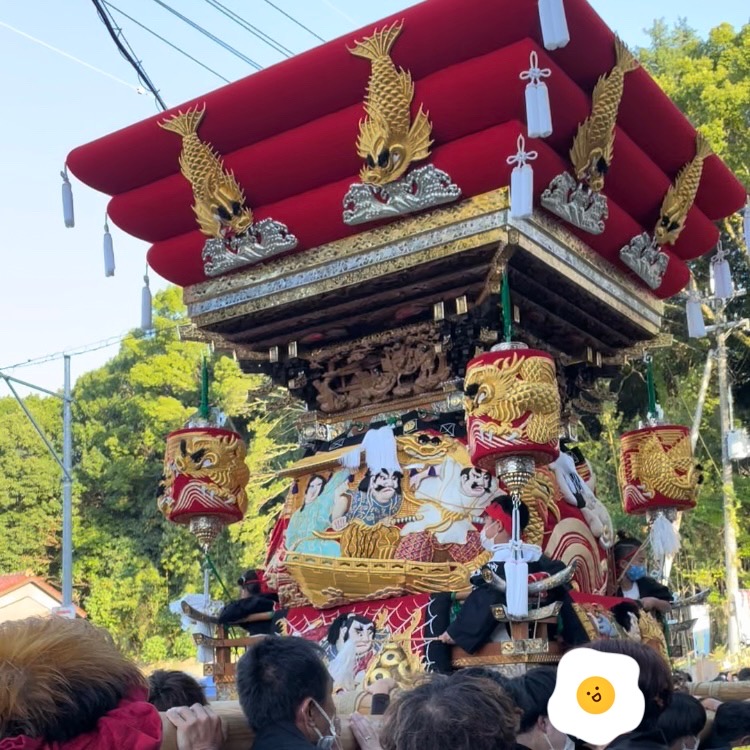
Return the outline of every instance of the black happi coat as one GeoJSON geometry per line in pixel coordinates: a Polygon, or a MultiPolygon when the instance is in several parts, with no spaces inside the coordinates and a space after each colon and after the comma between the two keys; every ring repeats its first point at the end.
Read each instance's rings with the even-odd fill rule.
{"type": "MultiPolygon", "coordinates": [[[[505,595],[485,582],[481,575],[476,574],[470,579],[475,588],[463,604],[455,621],[449,626],[447,633],[459,647],[471,655],[488,641],[494,631],[500,624],[493,615],[491,606],[505,604],[505,595]]],[[[572,601],[569,593],[570,585],[566,584],[555,588],[547,593],[547,603],[561,601],[562,636],[566,643],[573,645],[587,642],[588,638],[572,607],[572,601]]],[[[561,571],[566,567],[564,563],[542,555],[538,561],[528,563],[528,574],[546,573],[551,576],[561,571]]],[[[498,575],[504,579],[504,562],[491,562],[487,565],[498,575]]]]}
{"type": "Polygon", "coordinates": [[[279,597],[274,594],[260,594],[230,602],[224,607],[218,617],[218,622],[223,625],[228,626],[237,624],[252,635],[266,635],[273,632],[273,626],[271,621],[265,621],[245,623],[240,621],[251,615],[260,613],[273,612],[279,597]]]}
{"type": "MultiPolygon", "coordinates": [[[[673,603],[673,596],[670,590],[665,586],[652,577],[644,576],[635,582],[638,587],[640,599],[651,597],[667,602],[673,603]]],[[[659,622],[663,623],[664,619],[663,614],[658,611],[651,612],[659,622]]],[[[621,585],[617,591],[617,596],[622,597],[623,593],[621,585]]]]}

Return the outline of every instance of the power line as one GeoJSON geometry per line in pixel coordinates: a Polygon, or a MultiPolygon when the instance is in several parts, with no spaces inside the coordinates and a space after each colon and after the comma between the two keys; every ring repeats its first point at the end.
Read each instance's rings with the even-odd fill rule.
{"type": "Polygon", "coordinates": [[[143,85],[151,91],[162,110],[166,110],[167,106],[161,97],[158,91],[145,71],[140,61],[135,58],[135,53],[125,39],[121,29],[115,25],[114,20],[101,4],[100,0],[92,0],[99,16],[121,54],[132,66],[143,85]]]}
{"type": "Polygon", "coordinates": [[[210,39],[229,52],[245,62],[258,71],[263,67],[250,58],[246,56],[187,17],[183,15],[171,7],[161,0],[153,0],[157,4],[210,39]]]}
{"type": "Polygon", "coordinates": [[[273,49],[286,57],[292,56],[295,53],[259,29],[248,22],[243,18],[217,0],[203,0],[208,4],[234,22],[242,28],[255,36],[273,49]]]}
{"type": "Polygon", "coordinates": [[[264,0],[264,2],[292,21],[298,26],[305,30],[320,41],[325,42],[326,40],[294,17],[279,7],[269,0],[264,0]]]}
{"type": "Polygon", "coordinates": [[[142,93],[138,87],[82,60],[64,51],[22,31],[6,23],[0,21],[1,26],[41,46],[85,67],[109,78],[129,88],[137,93],[142,93]]]}
{"type": "Polygon", "coordinates": [[[104,5],[120,14],[164,43],[201,67],[214,75],[226,83],[230,83],[229,79],[226,78],[205,64],[155,32],[147,26],[140,22],[106,0],[102,0],[104,5]]]}

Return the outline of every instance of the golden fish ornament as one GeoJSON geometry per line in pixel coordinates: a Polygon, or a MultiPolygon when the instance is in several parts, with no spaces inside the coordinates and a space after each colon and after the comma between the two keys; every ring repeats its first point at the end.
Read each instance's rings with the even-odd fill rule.
{"type": "Polygon", "coordinates": [[[620,39],[615,38],[616,63],[611,72],[600,77],[593,91],[591,115],[579,126],[570,155],[577,179],[581,182],[587,182],[591,190],[597,193],[604,188],[605,175],[612,163],[616,121],[624,86],[624,76],[638,67],[639,63],[620,39]]]}
{"type": "Polygon", "coordinates": [[[363,183],[382,185],[393,182],[402,176],[413,162],[428,158],[431,144],[431,123],[421,107],[412,124],[410,108],[414,95],[414,84],[409,73],[396,67],[390,56],[390,52],[403,27],[403,22],[399,21],[386,28],[377,31],[371,36],[357,43],[349,51],[354,55],[371,61],[371,70],[365,101],[366,117],[360,121],[360,130],[357,145],[358,154],[367,162],[360,172],[360,178],[363,183]]]}
{"type": "Polygon", "coordinates": [[[661,246],[667,244],[674,245],[684,227],[687,215],[693,205],[697,192],[702,174],[704,160],[712,153],[711,147],[703,136],[698,132],[696,140],[696,156],[679,173],[675,181],[666,194],[660,210],[660,216],[655,228],[654,235],[657,244],[661,246]]]}
{"type": "Polygon", "coordinates": [[[216,238],[222,238],[243,233],[254,223],[251,210],[247,207],[244,193],[231,172],[225,170],[222,160],[210,145],[200,140],[197,132],[205,112],[205,106],[179,113],[158,125],[164,129],[182,136],[182,149],[179,161],[182,173],[191,184],[195,201],[193,208],[200,228],[204,235],[216,238]]]}

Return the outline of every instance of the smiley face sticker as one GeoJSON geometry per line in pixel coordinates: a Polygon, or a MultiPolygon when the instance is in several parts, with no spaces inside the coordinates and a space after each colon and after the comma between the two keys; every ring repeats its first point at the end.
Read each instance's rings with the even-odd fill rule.
{"type": "Polygon", "coordinates": [[[578,648],[566,653],[559,663],[555,689],[548,703],[548,715],[552,724],[562,732],[594,745],[606,745],[619,736],[635,729],[643,718],[645,707],[644,696],[638,687],[639,667],[636,661],[628,656],[597,651],[587,648],[578,648]]]}

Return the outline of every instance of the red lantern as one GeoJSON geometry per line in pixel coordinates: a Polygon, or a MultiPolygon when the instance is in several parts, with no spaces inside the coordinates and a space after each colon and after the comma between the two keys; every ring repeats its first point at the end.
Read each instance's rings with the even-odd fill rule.
{"type": "Polygon", "coordinates": [[[164,481],[158,506],[168,520],[180,524],[187,524],[206,551],[225,525],[242,520],[247,507],[246,486],[249,480],[249,471],[245,463],[246,447],[240,435],[231,430],[208,427],[179,429],[168,436],[164,464],[164,481]]]}
{"type": "Polygon", "coordinates": [[[629,514],[645,514],[650,511],[667,509],[688,510],[695,507],[699,473],[694,461],[689,428],[683,426],[671,425],[655,425],[626,433],[621,436],[621,455],[620,480],[623,496],[624,510],[629,514]]]}
{"type": "Polygon", "coordinates": [[[500,345],[470,361],[468,365],[464,386],[469,451],[472,461],[477,466],[496,475],[498,461],[508,457],[530,456],[536,465],[544,465],[556,459],[559,453],[560,418],[561,405],[553,357],[545,352],[528,348],[517,341],[500,345]]]}

